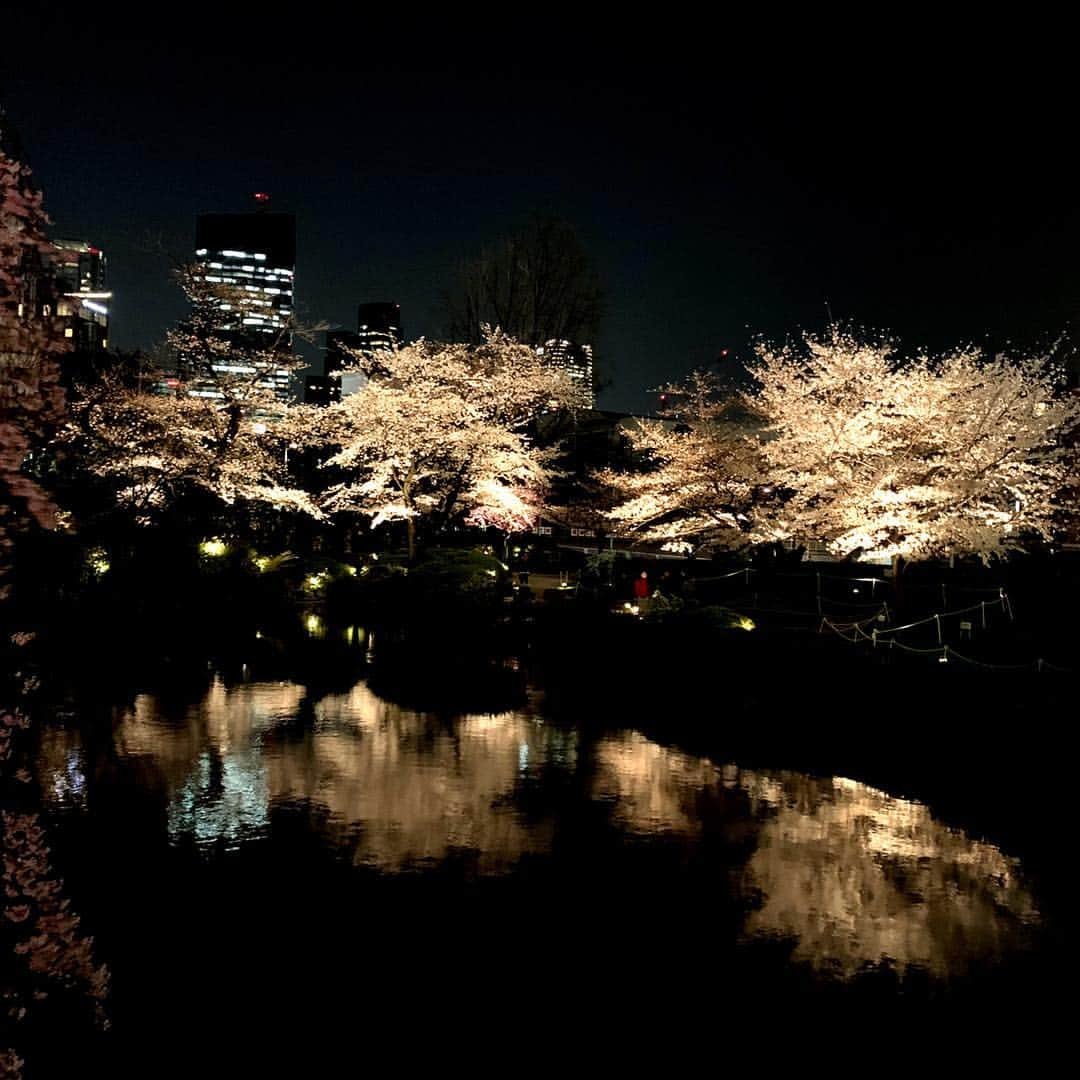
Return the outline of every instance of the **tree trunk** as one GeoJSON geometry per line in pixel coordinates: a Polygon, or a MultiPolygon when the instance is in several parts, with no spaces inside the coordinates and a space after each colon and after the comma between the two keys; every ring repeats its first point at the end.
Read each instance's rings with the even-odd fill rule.
{"type": "Polygon", "coordinates": [[[408,548],[408,560],[411,564],[414,560],[416,535],[415,518],[411,516],[406,519],[407,526],[408,548]]]}

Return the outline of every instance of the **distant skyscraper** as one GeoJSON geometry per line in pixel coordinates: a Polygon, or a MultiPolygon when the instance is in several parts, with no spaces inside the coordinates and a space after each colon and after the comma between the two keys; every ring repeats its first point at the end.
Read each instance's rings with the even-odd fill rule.
{"type": "Polygon", "coordinates": [[[56,314],[65,321],[64,334],[77,352],[92,352],[108,349],[110,302],[113,294],[107,290],[106,257],[100,249],[80,240],[61,239],[53,242],[57,252],[54,263],[57,300],[56,314]]]}
{"type": "MultiPolygon", "coordinates": [[[[226,336],[260,350],[269,350],[291,355],[291,323],[294,311],[295,242],[295,217],[290,214],[270,212],[265,208],[269,197],[259,192],[255,198],[260,207],[255,212],[230,214],[201,214],[196,219],[196,261],[204,269],[205,281],[232,290],[234,297],[222,310],[236,310],[233,318],[224,320],[222,330],[226,336]]],[[[282,401],[290,396],[291,368],[267,361],[263,385],[271,387],[282,401]]]]}
{"type": "Polygon", "coordinates": [[[343,330],[335,330],[326,332],[325,365],[326,378],[332,383],[331,396],[334,401],[355,392],[367,384],[367,379],[361,372],[350,372],[342,375],[343,369],[355,366],[357,362],[357,353],[364,352],[365,339],[355,332],[343,330]]]}
{"type": "Polygon", "coordinates": [[[390,351],[403,340],[400,305],[386,302],[360,304],[358,310],[358,335],[361,341],[359,348],[364,352],[373,353],[390,351]]]}
{"type": "Polygon", "coordinates": [[[566,372],[580,390],[580,402],[585,408],[595,408],[595,396],[592,345],[578,345],[566,340],[552,339],[536,349],[537,353],[554,366],[566,372]]]}
{"type": "Polygon", "coordinates": [[[390,352],[403,341],[400,305],[388,302],[362,304],[358,308],[358,328],[356,332],[342,330],[328,331],[326,337],[325,360],[325,374],[334,380],[342,398],[366,386],[367,378],[359,372],[341,374],[342,369],[355,365],[358,357],[375,357],[380,353],[390,352]]]}

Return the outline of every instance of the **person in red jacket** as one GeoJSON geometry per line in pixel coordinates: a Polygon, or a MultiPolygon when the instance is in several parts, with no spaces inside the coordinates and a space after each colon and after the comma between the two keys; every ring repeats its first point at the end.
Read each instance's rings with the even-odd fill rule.
{"type": "Polygon", "coordinates": [[[633,593],[635,600],[639,605],[650,596],[647,571],[642,571],[639,577],[635,578],[633,585],[633,593]]]}

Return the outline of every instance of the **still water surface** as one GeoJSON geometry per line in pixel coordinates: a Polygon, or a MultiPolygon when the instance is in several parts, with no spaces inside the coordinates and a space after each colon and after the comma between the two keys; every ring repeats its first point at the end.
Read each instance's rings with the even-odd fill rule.
{"type": "Polygon", "coordinates": [[[738,988],[817,995],[863,984],[889,994],[968,994],[981,977],[1007,974],[1039,953],[1045,927],[1035,890],[1016,857],[935,817],[928,807],[848,778],[755,768],[684,753],[628,728],[582,728],[549,720],[539,691],[518,708],[492,714],[437,714],[410,710],[379,697],[363,678],[345,692],[314,692],[294,681],[226,682],[216,674],[200,698],[180,700],[145,692],[113,710],[109,725],[56,721],[40,735],[39,774],[76,900],[114,973],[117,1040],[152,1031],[167,1039],[193,1026],[183,1015],[195,995],[207,1007],[310,1024],[330,1009],[369,1008],[401,991],[450,994],[464,986],[490,1003],[562,981],[564,994],[585,978],[601,997],[621,980],[682,979],[707,970],[724,995],[738,988]]]}

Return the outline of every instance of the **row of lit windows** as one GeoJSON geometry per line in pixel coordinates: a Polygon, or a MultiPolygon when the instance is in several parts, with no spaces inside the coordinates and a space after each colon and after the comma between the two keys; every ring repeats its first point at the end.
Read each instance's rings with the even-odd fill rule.
{"type": "MultiPolygon", "coordinates": [[[[252,259],[260,261],[265,261],[267,257],[264,253],[247,253],[242,251],[226,250],[222,250],[218,254],[230,258],[237,258],[252,259]]],[[[196,256],[205,256],[210,253],[208,248],[196,249],[196,256]]]]}
{"type": "MultiPolygon", "coordinates": [[[[74,338],[74,329],[71,327],[66,327],[64,333],[65,339],[70,339],[74,338]]],[[[100,347],[105,351],[108,347],[108,338],[102,337],[100,347]]]]}
{"type": "MultiPolygon", "coordinates": [[[[262,253],[248,253],[225,250],[214,254],[218,256],[233,259],[249,259],[259,262],[266,262],[267,256],[262,253]]],[[[292,268],[277,268],[270,266],[255,268],[252,264],[243,265],[243,269],[254,271],[282,273],[292,276],[293,272],[292,268]]],[[[198,249],[195,254],[199,257],[204,257],[209,254],[208,249],[198,249]]],[[[212,260],[209,265],[219,269],[223,264],[212,260]]]]}
{"type": "Polygon", "coordinates": [[[220,271],[228,277],[241,279],[247,277],[257,280],[263,280],[276,281],[280,279],[288,280],[293,277],[292,272],[283,268],[265,267],[256,267],[251,265],[233,266],[228,266],[219,262],[210,262],[205,265],[212,269],[220,271]]]}
{"type": "Polygon", "coordinates": [[[249,291],[261,291],[271,294],[285,293],[291,295],[292,289],[280,289],[276,284],[268,286],[261,282],[277,280],[272,278],[252,279],[247,275],[231,274],[226,271],[219,275],[206,275],[205,280],[214,283],[234,284],[249,291]],[[260,284],[251,284],[253,279],[260,284]]]}

